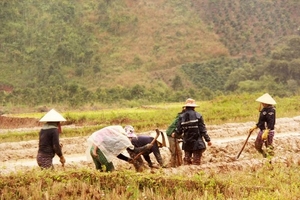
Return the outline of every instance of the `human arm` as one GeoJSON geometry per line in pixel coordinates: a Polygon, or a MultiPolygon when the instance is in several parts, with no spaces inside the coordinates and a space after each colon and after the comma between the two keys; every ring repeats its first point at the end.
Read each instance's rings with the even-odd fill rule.
{"type": "Polygon", "coordinates": [[[61,146],[59,140],[59,134],[58,129],[52,129],[53,133],[52,140],[53,148],[56,154],[60,157],[63,155],[61,150],[61,146]]]}
{"type": "Polygon", "coordinates": [[[173,134],[177,126],[178,120],[180,115],[178,114],[171,124],[169,126],[166,131],[167,136],[169,136],[173,137],[172,134],[172,132],[173,134]]]}
{"type": "MultiPolygon", "coordinates": [[[[63,167],[66,161],[63,155],[60,156],[60,161],[62,165],[63,167]]],[[[62,150],[63,144],[60,144],[60,148],[62,152],[62,150]]]]}
{"type": "Polygon", "coordinates": [[[178,116],[178,121],[177,119],[176,127],[172,134],[170,135],[174,138],[182,138],[183,131],[182,128],[181,124],[182,122],[182,114],[178,116]]]}
{"type": "Polygon", "coordinates": [[[52,138],[53,148],[56,154],[59,156],[60,160],[60,161],[64,167],[64,164],[66,161],[63,155],[62,150],[63,145],[59,143],[59,133],[58,129],[53,129],[53,136],[52,138]]]}
{"type": "Polygon", "coordinates": [[[276,129],[275,128],[276,116],[276,112],[274,108],[272,106],[270,109],[269,107],[266,117],[267,129],[272,130],[276,129]]]}
{"type": "Polygon", "coordinates": [[[206,124],[205,126],[204,120],[202,116],[201,115],[199,119],[198,117],[198,123],[199,131],[201,135],[202,136],[203,136],[209,147],[210,146],[212,145],[210,137],[207,133],[206,124]]]}
{"type": "Polygon", "coordinates": [[[92,147],[93,147],[93,151],[92,152],[93,156],[97,157],[97,149],[98,149],[97,145],[93,144],[92,147]]]}
{"type": "Polygon", "coordinates": [[[253,125],[253,127],[249,129],[250,134],[251,133],[258,128],[256,124],[254,127],[253,125]]]}

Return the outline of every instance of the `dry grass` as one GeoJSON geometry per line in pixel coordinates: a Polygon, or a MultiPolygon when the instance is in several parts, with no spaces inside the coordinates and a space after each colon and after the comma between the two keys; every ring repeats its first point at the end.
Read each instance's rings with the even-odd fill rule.
{"type": "Polygon", "coordinates": [[[250,170],[246,170],[237,172],[215,173],[212,172],[207,174],[201,172],[189,178],[181,176],[166,176],[158,172],[154,174],[149,173],[137,174],[131,171],[107,173],[101,173],[94,170],[84,169],[80,169],[64,171],[40,171],[37,169],[25,172],[17,172],[6,175],[1,175],[1,180],[0,184],[1,192],[1,199],[84,199],[105,199],[109,198],[116,199],[189,199],[187,198],[197,199],[296,199],[300,197],[298,191],[300,186],[297,174],[299,169],[297,165],[286,166],[279,164],[267,164],[262,167],[250,170]]]}

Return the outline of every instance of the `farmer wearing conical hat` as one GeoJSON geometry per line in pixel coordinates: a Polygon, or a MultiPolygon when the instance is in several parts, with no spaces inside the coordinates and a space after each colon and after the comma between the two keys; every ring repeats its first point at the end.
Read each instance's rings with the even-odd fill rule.
{"type": "Polygon", "coordinates": [[[276,104],[275,100],[267,93],[265,93],[265,94],[256,99],[256,101],[260,102],[261,108],[258,123],[252,128],[248,131],[252,132],[259,127],[259,131],[257,137],[255,141],[255,147],[257,151],[263,155],[263,157],[272,156],[274,155],[273,146],[273,142],[276,117],[276,113],[274,105],[276,104]],[[263,150],[263,146],[265,143],[266,150],[263,150]]]}
{"type": "Polygon", "coordinates": [[[63,167],[65,162],[66,162],[62,152],[60,143],[59,138],[59,133],[61,133],[61,126],[60,122],[65,121],[66,121],[66,119],[54,109],[52,109],[38,121],[43,122],[45,122],[39,133],[39,142],[37,158],[37,162],[39,166],[43,169],[53,169],[52,159],[53,159],[55,155],[59,156],[61,164],[62,163],[63,167]]]}
{"type": "Polygon", "coordinates": [[[196,165],[200,165],[201,161],[202,155],[206,149],[206,145],[204,139],[210,147],[211,145],[211,140],[207,132],[202,115],[195,111],[196,104],[194,99],[190,98],[186,100],[184,107],[185,107],[185,111],[180,115],[175,132],[171,135],[177,138],[183,137],[183,141],[182,148],[184,151],[184,158],[183,160],[185,165],[193,164],[196,165]]]}

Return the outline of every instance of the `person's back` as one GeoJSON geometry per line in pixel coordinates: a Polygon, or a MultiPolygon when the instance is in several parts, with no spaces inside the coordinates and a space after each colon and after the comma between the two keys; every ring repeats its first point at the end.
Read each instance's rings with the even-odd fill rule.
{"type": "Polygon", "coordinates": [[[39,121],[41,122],[45,122],[39,133],[39,140],[37,156],[37,162],[40,168],[44,169],[53,168],[52,160],[56,153],[60,158],[60,161],[64,167],[64,165],[66,161],[62,153],[61,147],[59,139],[59,133],[61,133],[61,126],[60,122],[62,121],[66,121],[66,119],[54,109],[52,109],[44,115],[39,121]]]}
{"type": "MultiPolygon", "coordinates": [[[[206,133],[206,129],[201,115],[192,108],[187,107],[185,112],[180,116],[180,120],[179,120],[181,124],[179,126],[181,130],[184,134],[183,136],[184,140],[183,146],[183,150],[191,151],[203,149],[207,148],[203,140],[202,136],[207,136],[206,133]]],[[[211,140],[208,137],[207,140],[211,140]]]]}
{"type": "Polygon", "coordinates": [[[115,157],[127,162],[132,163],[137,171],[141,170],[138,165],[134,160],[135,156],[139,153],[147,150],[151,148],[153,144],[148,144],[144,146],[139,147],[135,147],[131,142],[127,135],[126,129],[125,131],[122,126],[115,125],[113,126],[108,126],[94,132],[92,134],[88,139],[89,147],[90,154],[94,162],[96,169],[103,171],[102,168],[105,167],[105,171],[114,171],[115,169],[112,160],[115,157]],[[121,153],[125,150],[127,151],[131,158],[127,157],[121,153]]]}
{"type": "Polygon", "coordinates": [[[183,143],[182,148],[185,154],[184,157],[184,164],[193,164],[200,165],[201,159],[203,153],[206,149],[206,145],[203,139],[211,146],[210,138],[207,133],[206,126],[205,126],[203,118],[201,114],[195,111],[195,109],[198,105],[195,104],[195,100],[189,98],[186,101],[185,107],[185,111],[180,115],[176,131],[176,138],[183,137],[183,143]]]}
{"type": "MultiPolygon", "coordinates": [[[[150,154],[153,153],[157,161],[162,167],[164,166],[162,157],[161,156],[159,148],[157,142],[155,142],[151,149],[148,150],[143,153],[143,156],[144,158],[147,162],[149,166],[150,167],[154,167],[154,166],[150,158],[150,154]]],[[[140,135],[136,136],[135,134],[135,137],[131,137],[130,139],[132,144],[136,147],[141,147],[145,145],[149,144],[155,139],[151,136],[147,135],[140,135]]],[[[132,136],[132,133],[131,134],[132,136]]]]}
{"type": "Polygon", "coordinates": [[[136,137],[132,138],[131,143],[136,147],[141,147],[152,142],[154,138],[150,136],[143,135],[139,135],[136,137]]]}
{"type": "Polygon", "coordinates": [[[61,149],[59,143],[59,135],[57,127],[47,126],[49,124],[47,124],[40,130],[39,137],[39,144],[38,153],[52,155],[54,158],[54,156],[56,152],[58,156],[61,156],[62,154],[61,149]],[[48,127],[45,127],[46,126],[48,127]]]}

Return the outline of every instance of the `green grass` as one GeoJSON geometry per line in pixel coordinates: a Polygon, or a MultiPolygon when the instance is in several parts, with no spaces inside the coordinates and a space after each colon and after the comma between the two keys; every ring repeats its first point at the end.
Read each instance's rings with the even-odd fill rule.
{"type": "MultiPolygon", "coordinates": [[[[109,125],[120,125],[124,126],[129,124],[134,126],[137,132],[149,131],[154,130],[157,128],[165,130],[173,120],[183,105],[183,103],[166,103],[162,104],[152,105],[135,108],[122,108],[106,109],[95,111],[74,111],[62,112],[63,116],[67,119],[69,125],[70,123],[82,126],[75,129],[64,127],[62,137],[86,136],[89,135],[94,131],[109,125]]],[[[203,101],[195,102],[200,106],[195,109],[202,114],[206,124],[210,125],[228,123],[238,123],[251,121],[256,122],[259,114],[258,109],[260,104],[254,100],[262,94],[240,94],[242,95],[221,96],[209,101],[203,101]]],[[[282,98],[273,97],[277,102],[276,108],[277,118],[286,117],[292,117],[300,115],[300,99],[299,95],[294,97],[282,98]]],[[[0,134],[0,138],[2,142],[21,141],[35,139],[37,138],[37,131],[30,131],[19,133],[12,130],[8,133],[0,134]]],[[[39,113],[24,113],[14,115],[12,116],[39,118],[45,114],[39,113]]]]}
{"type": "MultiPolygon", "coordinates": [[[[132,171],[118,171],[111,173],[101,173],[88,167],[82,168],[67,169],[63,171],[42,171],[36,168],[26,171],[18,171],[7,174],[0,174],[0,199],[122,199],[173,199],[221,199],[253,199],[260,200],[269,199],[273,200],[300,199],[300,193],[299,164],[289,160],[285,164],[279,163],[271,164],[267,162],[263,166],[251,167],[238,171],[230,171],[218,172],[211,170],[207,172],[201,171],[190,177],[179,175],[165,175],[162,171],[158,171],[154,174],[148,173],[136,173],[132,171]]],[[[157,127],[161,129],[166,128],[180,110],[183,103],[175,103],[173,104],[162,104],[136,108],[124,108],[93,111],[70,111],[62,113],[66,118],[76,124],[87,125],[80,128],[64,128],[62,137],[85,136],[102,127],[112,124],[131,124],[136,127],[138,131],[146,131],[157,127]]],[[[259,103],[255,101],[259,94],[244,95],[221,96],[211,101],[196,102],[200,106],[196,109],[202,113],[207,124],[220,124],[224,123],[253,121],[257,120],[259,103]]],[[[299,115],[300,102],[298,96],[290,98],[278,98],[274,97],[277,102],[277,117],[291,117],[299,115]]],[[[37,131],[21,132],[0,133],[0,142],[37,139],[37,131]]],[[[25,117],[41,117],[42,113],[29,113],[17,115],[25,117]]]]}

